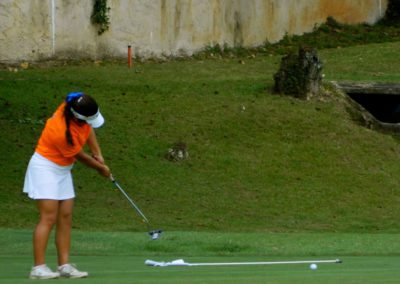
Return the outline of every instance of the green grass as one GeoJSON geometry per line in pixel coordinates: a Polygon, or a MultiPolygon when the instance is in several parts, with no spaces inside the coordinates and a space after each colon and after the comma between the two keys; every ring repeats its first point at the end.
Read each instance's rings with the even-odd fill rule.
{"type": "MultiPolygon", "coordinates": [[[[362,234],[356,233],[253,233],[166,231],[158,241],[150,241],[150,237],[142,232],[93,232],[74,230],[73,237],[72,251],[74,255],[88,256],[93,255],[103,256],[112,255],[122,256],[163,257],[191,257],[196,256],[200,257],[213,256],[229,257],[242,256],[267,257],[294,257],[298,256],[311,257],[319,257],[328,255],[335,258],[346,256],[400,256],[399,234],[377,233],[362,234]]],[[[2,255],[31,255],[31,230],[9,229],[1,229],[1,247],[2,255]]],[[[49,242],[48,254],[55,255],[55,248],[53,242],[49,242]]]]}
{"type": "MultiPolygon", "coordinates": [[[[170,283],[395,283],[399,279],[400,187],[398,176],[400,152],[398,136],[384,134],[364,128],[351,119],[340,99],[333,97],[304,101],[272,94],[273,75],[278,69],[280,57],[274,55],[296,48],[301,43],[310,44],[314,40],[328,49],[318,51],[324,64],[325,80],[400,82],[398,28],[386,28],[392,42],[346,47],[350,38],[348,27],[323,26],[316,34],[290,38],[275,46],[267,45],[263,52],[248,51],[256,56],[236,58],[221,56],[214,59],[137,63],[134,69],[128,69],[124,64],[107,62],[32,67],[16,72],[0,69],[0,178],[2,182],[0,193],[0,264],[0,283],[25,283],[32,260],[31,232],[37,219],[35,204],[21,193],[26,167],[44,123],[68,92],[81,90],[95,96],[106,119],[106,125],[97,132],[106,160],[120,184],[134,199],[155,227],[162,227],[166,231],[160,241],[153,242],[142,232],[147,230],[129,204],[110,182],[79,164],[75,165],[74,176],[77,194],[74,216],[72,260],[92,274],[86,283],[170,283]],[[317,271],[311,271],[305,266],[290,266],[202,268],[152,268],[143,266],[144,259],[167,260],[181,258],[193,262],[209,261],[214,262],[338,258],[344,259],[343,265],[321,265],[317,271]],[[164,158],[168,150],[177,140],[188,144],[189,160],[180,162],[171,162],[164,158]],[[337,36],[327,39],[330,29],[336,29],[337,36]]],[[[368,26],[359,26],[360,43],[378,42],[381,26],[369,31],[369,38],[362,34],[368,26]]],[[[49,265],[55,266],[55,247],[50,241],[48,253],[49,265]]]]}
{"type": "Polygon", "coordinates": [[[400,63],[400,58],[394,54],[396,49],[398,48],[399,42],[393,42],[395,43],[377,44],[373,44],[348,48],[332,50],[322,50],[321,55],[324,61],[326,76],[331,79],[336,80],[368,81],[387,82],[400,82],[400,74],[396,68],[396,65],[400,63]],[[334,54],[334,57],[329,56],[334,54]]]}
{"type": "MultiPolygon", "coordinates": [[[[168,230],[288,232],[292,231],[367,232],[399,232],[399,181],[397,177],[400,151],[395,137],[371,131],[353,122],[343,106],[335,99],[304,101],[270,94],[272,75],[277,69],[280,57],[260,56],[240,64],[234,59],[194,61],[175,61],[162,64],[150,63],[138,65],[139,74],[119,64],[64,66],[48,68],[33,68],[16,73],[0,70],[0,122],[2,131],[0,161],[1,171],[0,176],[3,183],[0,227],[30,228],[36,219],[34,204],[20,193],[27,163],[46,119],[69,91],[82,90],[96,97],[107,120],[105,127],[97,132],[105,157],[115,176],[154,224],[168,230]],[[187,142],[190,157],[187,161],[176,163],[167,161],[164,156],[175,141],[187,142]]],[[[74,173],[78,196],[75,213],[74,228],[88,230],[143,230],[143,226],[129,205],[110,183],[91,170],[77,164],[74,173]]],[[[399,81],[400,74],[393,69],[400,63],[397,54],[399,42],[320,51],[325,66],[326,80],[360,80],[399,81]]]]}
{"type": "MultiPolygon", "coordinates": [[[[156,283],[238,283],[322,283],[396,283],[400,274],[398,267],[400,263],[399,236],[394,234],[366,234],[306,233],[278,234],[248,233],[243,234],[184,232],[168,232],[159,241],[152,241],[142,233],[108,233],[75,231],[71,259],[78,264],[80,268],[89,271],[90,276],[85,283],[156,283]],[[164,268],[148,267],[143,264],[146,259],[152,259],[158,261],[169,261],[182,258],[188,262],[234,262],[312,260],[343,259],[343,264],[319,264],[317,271],[311,271],[307,264],[291,265],[243,266],[231,267],[168,267],[164,268]]],[[[27,276],[32,261],[30,241],[31,232],[27,230],[0,229],[1,263],[7,264],[0,267],[0,283],[29,283],[27,276]]],[[[56,259],[54,245],[50,242],[47,257],[49,266],[54,268],[56,259]]]]}
{"type": "MultiPolygon", "coordinates": [[[[397,283],[400,276],[398,268],[400,261],[399,257],[346,257],[343,264],[319,264],[317,271],[310,270],[306,264],[300,265],[283,265],[224,267],[167,267],[161,268],[145,266],[143,261],[147,258],[132,256],[125,257],[113,256],[80,256],[75,258],[82,269],[86,269],[90,273],[88,279],[74,281],[88,283],[114,283],[118,284],[127,283],[258,283],[339,283],[397,283]]],[[[0,268],[1,275],[0,283],[14,284],[33,283],[27,277],[29,270],[29,260],[27,256],[14,256],[12,257],[0,257],[0,260],[11,264],[0,268]]],[[[208,257],[206,258],[198,258],[184,259],[204,262],[239,261],[248,261],[249,257],[224,258],[218,257],[208,257]]],[[[270,258],[251,258],[251,260],[262,261],[281,261],[282,258],[268,257],[270,258]]],[[[71,280],[53,280],[39,281],[35,280],[35,283],[53,283],[66,282],[71,280]]],[[[282,260],[299,260],[299,258],[286,258],[282,260]]]]}

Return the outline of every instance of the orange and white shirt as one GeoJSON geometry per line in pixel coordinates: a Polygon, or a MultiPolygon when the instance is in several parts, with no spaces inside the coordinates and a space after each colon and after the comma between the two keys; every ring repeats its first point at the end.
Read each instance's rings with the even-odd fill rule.
{"type": "Polygon", "coordinates": [[[86,142],[92,129],[90,125],[86,123],[82,124],[77,123],[75,120],[70,120],[69,128],[74,145],[68,144],[66,137],[66,123],[64,113],[64,109],[66,104],[65,102],[60,105],[51,118],[48,119],[42,133],[35,150],[38,153],[49,160],[61,166],[67,166],[71,165],[76,161],[74,156],[79,153],[86,142]]]}

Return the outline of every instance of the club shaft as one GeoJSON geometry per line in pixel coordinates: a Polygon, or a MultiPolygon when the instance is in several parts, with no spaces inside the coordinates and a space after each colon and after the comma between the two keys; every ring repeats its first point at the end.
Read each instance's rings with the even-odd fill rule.
{"type": "Polygon", "coordinates": [[[112,181],[114,184],[126,198],[130,203],[132,206],[139,214],[148,225],[149,225],[149,221],[139,208],[127,194],[117,182],[113,179],[112,180],[112,181]]]}

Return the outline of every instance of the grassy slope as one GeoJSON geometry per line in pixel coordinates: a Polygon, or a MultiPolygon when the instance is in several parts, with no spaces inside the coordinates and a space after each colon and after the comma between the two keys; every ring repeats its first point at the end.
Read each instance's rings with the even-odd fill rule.
{"type": "MultiPolygon", "coordinates": [[[[105,156],[117,179],[154,223],[168,230],[267,231],[287,232],[296,231],[387,232],[399,232],[399,156],[398,141],[391,136],[370,131],[352,122],[343,107],[334,100],[305,102],[285,97],[271,95],[272,75],[277,69],[280,57],[258,56],[253,59],[246,59],[244,65],[233,59],[140,64],[136,71],[117,64],[70,66],[26,70],[16,73],[0,70],[0,119],[1,139],[0,162],[2,183],[0,213],[0,227],[31,227],[36,217],[33,203],[23,197],[20,193],[26,166],[42,127],[41,123],[69,91],[82,90],[96,97],[107,120],[106,126],[97,132],[105,156]],[[188,144],[190,160],[173,164],[163,158],[171,144],[180,140],[188,144]]],[[[75,179],[78,195],[75,216],[75,227],[85,230],[143,230],[142,225],[129,205],[110,183],[84,167],[76,165],[75,179]]],[[[400,46],[399,42],[384,44],[325,50],[320,53],[325,63],[326,80],[363,80],[400,81],[400,75],[395,68],[400,64],[397,52],[400,46]]]]}

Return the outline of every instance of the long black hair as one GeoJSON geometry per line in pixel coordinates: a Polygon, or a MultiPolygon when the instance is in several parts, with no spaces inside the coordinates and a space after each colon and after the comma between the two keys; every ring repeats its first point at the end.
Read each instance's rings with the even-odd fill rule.
{"type": "Polygon", "coordinates": [[[98,106],[95,100],[91,97],[81,92],[69,93],[66,99],[66,104],[64,110],[64,114],[66,125],[66,131],[65,133],[66,139],[69,145],[73,146],[74,144],[70,130],[70,124],[71,120],[75,118],[74,114],[72,113],[71,108],[76,112],[84,116],[92,116],[98,112],[98,106]]]}

